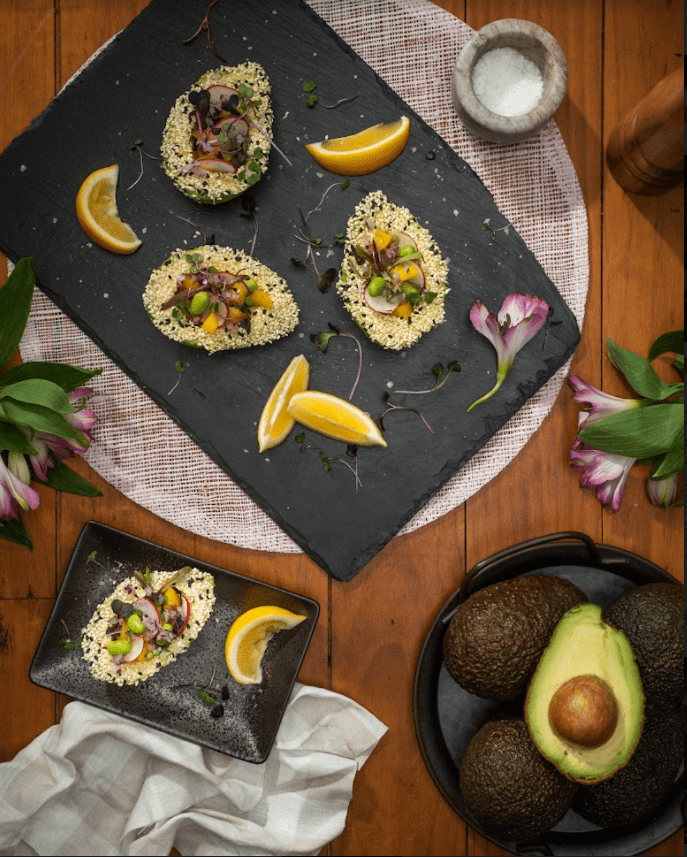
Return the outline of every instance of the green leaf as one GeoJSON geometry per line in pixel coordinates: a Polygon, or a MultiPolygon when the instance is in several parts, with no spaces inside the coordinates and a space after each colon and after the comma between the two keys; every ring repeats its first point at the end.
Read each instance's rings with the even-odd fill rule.
{"type": "Polygon", "coordinates": [[[312,92],[317,86],[317,84],[313,81],[308,81],[303,83],[302,87],[304,92],[312,92]]]}
{"type": "Polygon", "coordinates": [[[673,445],[675,438],[683,432],[684,424],[684,407],[680,404],[663,403],[642,408],[625,411],[610,416],[588,427],[583,427],[578,434],[580,440],[592,448],[633,458],[643,458],[664,453],[673,445]]]}
{"type": "Polygon", "coordinates": [[[33,552],[34,547],[30,536],[24,525],[19,521],[7,518],[0,520],[0,538],[7,540],[26,547],[33,552]]]}
{"type": "Polygon", "coordinates": [[[661,401],[679,392],[679,384],[668,384],[659,377],[651,365],[649,361],[630,351],[616,345],[610,336],[607,345],[608,356],[615,367],[619,369],[633,389],[640,395],[655,401],[661,401]]]}
{"type": "Polygon", "coordinates": [[[664,334],[657,339],[652,345],[649,352],[649,361],[653,361],[657,357],[664,353],[671,352],[682,354],[684,351],[684,330],[676,330],[664,334]]]}
{"type": "Polygon", "coordinates": [[[39,379],[51,382],[58,385],[67,393],[85,385],[96,375],[101,374],[102,369],[89,370],[64,364],[47,362],[27,362],[11,368],[0,375],[0,389],[10,384],[31,379],[39,379]]]}
{"type": "Polygon", "coordinates": [[[680,372],[684,374],[685,358],[683,353],[677,356],[673,362],[673,364],[680,372]]]}
{"type": "Polygon", "coordinates": [[[53,489],[84,496],[101,496],[102,492],[66,465],[61,461],[56,461],[54,469],[49,469],[46,484],[53,489]]]}
{"type": "Polygon", "coordinates": [[[69,401],[65,392],[60,386],[50,381],[39,379],[28,379],[0,388],[0,397],[3,401],[7,398],[19,402],[38,405],[58,413],[73,413],[77,410],[69,401]]]}
{"type": "Polygon", "coordinates": [[[2,407],[8,419],[15,424],[36,430],[74,439],[82,443],[87,443],[87,439],[70,424],[64,417],[47,408],[31,403],[21,403],[5,397],[2,401],[2,407]]]}
{"type": "Polygon", "coordinates": [[[26,455],[36,454],[36,450],[31,443],[21,431],[15,426],[11,424],[0,422],[0,451],[5,450],[20,453],[26,455]]]}
{"type": "Polygon", "coordinates": [[[30,258],[24,257],[18,261],[5,284],[0,290],[0,367],[5,367],[19,346],[29,315],[35,282],[35,275],[30,258]]]}
{"type": "Polygon", "coordinates": [[[665,479],[680,472],[684,469],[684,437],[679,434],[675,437],[673,444],[663,457],[657,462],[657,466],[653,469],[651,476],[654,479],[665,479]]]}

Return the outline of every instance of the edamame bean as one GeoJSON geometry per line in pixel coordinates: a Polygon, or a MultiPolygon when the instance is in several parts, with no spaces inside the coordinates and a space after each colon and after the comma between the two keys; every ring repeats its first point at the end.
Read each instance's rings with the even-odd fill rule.
{"type": "Polygon", "coordinates": [[[173,631],[173,626],[169,623],[164,623],[162,626],[162,628],[168,631],[173,631]]]}
{"type": "Polygon", "coordinates": [[[146,629],[145,625],[137,613],[134,612],[127,620],[127,626],[132,632],[136,634],[140,634],[144,633],[146,629]]]}
{"type": "Polygon", "coordinates": [[[190,306],[190,311],[192,315],[200,315],[205,312],[210,303],[210,295],[206,292],[199,292],[193,296],[190,306]]]}
{"type": "Polygon", "coordinates": [[[108,652],[110,655],[115,656],[121,654],[123,655],[129,653],[131,649],[131,643],[127,640],[117,640],[107,645],[108,652]]]}
{"type": "Polygon", "coordinates": [[[368,292],[370,296],[375,297],[381,295],[384,290],[387,286],[386,280],[382,277],[374,277],[371,281],[368,287],[368,292]]]}
{"type": "Polygon", "coordinates": [[[411,245],[406,245],[399,249],[399,255],[403,256],[407,256],[415,252],[415,248],[411,245]]]}
{"type": "Polygon", "coordinates": [[[257,282],[251,279],[248,279],[244,281],[244,282],[249,292],[252,293],[257,287],[257,282]]]}
{"type": "Polygon", "coordinates": [[[419,298],[420,293],[418,288],[414,285],[410,283],[406,282],[401,285],[401,290],[403,294],[407,297],[412,300],[414,297],[419,298]]]}

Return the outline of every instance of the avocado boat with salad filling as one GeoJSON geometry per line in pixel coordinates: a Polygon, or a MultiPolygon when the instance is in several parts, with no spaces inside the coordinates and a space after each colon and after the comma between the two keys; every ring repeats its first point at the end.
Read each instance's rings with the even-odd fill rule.
{"type": "Polygon", "coordinates": [[[178,97],[168,117],[163,134],[161,149],[163,168],[178,189],[187,196],[200,203],[215,204],[230,201],[258,182],[267,168],[271,142],[273,115],[270,98],[271,89],[267,75],[260,64],[247,62],[233,67],[224,66],[207,72],[186,92],[178,97]]]}
{"type": "Polygon", "coordinates": [[[337,289],[353,319],[370,339],[386,349],[399,350],[412,346],[426,333],[444,320],[444,303],[449,290],[447,284],[447,264],[443,259],[439,248],[429,232],[408,209],[390,202],[384,193],[376,191],[367,195],[358,205],[348,222],[344,254],[337,289]]]}

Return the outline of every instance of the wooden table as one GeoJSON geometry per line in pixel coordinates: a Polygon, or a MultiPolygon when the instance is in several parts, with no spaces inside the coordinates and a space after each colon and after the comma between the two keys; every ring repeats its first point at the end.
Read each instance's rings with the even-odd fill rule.
{"type": "MultiPolygon", "coordinates": [[[[645,497],[645,472],[632,472],[619,514],[604,509],[591,491],[581,489],[568,461],[579,409],[566,386],[540,429],[512,463],[474,497],[440,519],[388,544],[351,583],[334,582],[305,555],[261,553],[222,544],[176,528],[125,498],[79,460],[71,465],[101,488],[103,497],[88,499],[41,489],[41,506],[25,518],[35,543],[34,553],[0,541],[0,685],[4,689],[0,723],[2,761],[10,758],[58,719],[67,699],[32,685],[28,678],[30,663],[78,535],[87,520],[100,521],[237,572],[309,595],[322,604],[321,618],[299,679],[351,696],[387,724],[388,732],[357,778],[345,831],[324,850],[332,855],[505,854],[465,825],[442,799],[426,769],[415,739],[412,705],[413,678],[421,646],[436,613],[475,563],[504,548],[547,533],[574,530],[586,532],[594,541],[636,552],[683,580],[683,509],[655,509],[645,497]]],[[[682,66],[683,5],[669,0],[441,0],[437,3],[476,29],[498,18],[515,17],[536,21],[557,37],[569,61],[569,91],[555,118],[577,171],[589,216],[590,286],[582,335],[572,370],[603,390],[622,396],[632,396],[606,357],[604,344],[610,334],[622,346],[644,354],[658,334],[683,327],[683,188],[652,198],[628,197],[613,180],[605,165],[604,146],[616,122],[667,73],[682,66]]],[[[0,0],[0,151],[25,128],[88,57],[147,4],[142,0],[0,0]]],[[[648,853],[683,855],[681,832],[648,853]]],[[[674,377],[667,361],[658,360],[658,371],[666,378],[674,377]]]]}

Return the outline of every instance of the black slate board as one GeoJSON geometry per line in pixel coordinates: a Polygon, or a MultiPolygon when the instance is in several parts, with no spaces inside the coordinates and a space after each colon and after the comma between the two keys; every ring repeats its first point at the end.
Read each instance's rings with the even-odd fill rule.
{"type": "MultiPolygon", "coordinates": [[[[181,42],[196,30],[207,9],[207,0],[153,0],[0,156],[0,247],[12,260],[31,255],[41,289],[322,567],[340,581],[352,578],[572,354],[580,335],[572,313],[514,228],[499,232],[496,239],[481,227],[487,217],[494,230],[508,224],[477,175],[301,0],[217,4],[212,11],[213,44],[226,62],[260,61],[272,81],[276,142],[292,162],[290,167],[273,149],[268,175],[252,190],[259,229],[254,256],[287,279],[302,312],[299,327],[286,339],[260,348],[208,356],[165,339],[147,319],[140,296],[150,274],[175,248],[199,244],[190,220],[220,243],[250,251],[254,229],[239,199],[219,207],[204,207],[188,200],[174,188],[157,163],[144,158],[144,176],[129,190],[139,174],[139,154],[130,148],[140,138],[146,151],[156,155],[167,114],[176,97],[205,71],[218,65],[202,37],[187,47],[181,42]],[[304,353],[311,364],[311,386],[347,398],[359,365],[354,342],[335,339],[326,354],[318,353],[308,338],[331,323],[345,331],[359,333],[334,292],[320,293],[312,270],[295,267],[289,259],[303,257],[306,248],[297,238],[300,215],[317,209],[330,185],[336,184],[308,221],[311,233],[327,244],[343,229],[357,202],[370,190],[382,189],[395,204],[407,206],[430,230],[449,263],[448,320],[406,353],[388,352],[365,340],[362,376],[353,401],[376,418],[384,410],[383,394],[390,389],[424,389],[433,385],[432,367],[457,360],[462,368],[436,395],[395,398],[399,404],[421,405],[433,436],[411,412],[392,413],[384,420],[388,447],[359,450],[360,490],[348,470],[335,461],[327,474],[313,451],[301,454],[292,437],[263,456],[257,453],[256,426],[269,392],[294,354],[304,353]],[[498,394],[468,415],[467,405],[492,387],[496,368],[495,350],[469,323],[469,308],[478,297],[495,312],[509,292],[538,294],[553,308],[549,326],[519,354],[507,382],[498,394]],[[303,144],[350,133],[403,114],[411,119],[410,141],[400,157],[377,173],[355,179],[343,190],[338,178],[316,166],[303,144]],[[89,244],[76,222],[73,200],[87,173],[114,162],[120,163],[118,210],[145,242],[133,256],[116,256],[89,244]],[[316,80],[320,103],[308,109],[301,83],[316,80]],[[332,110],[323,106],[358,93],[360,97],[332,110]],[[188,367],[173,393],[178,359],[188,367]]],[[[345,456],[345,445],[309,433],[308,439],[331,455],[345,456]]],[[[318,268],[339,267],[341,249],[321,250],[318,268]]]]}
{"type": "Polygon", "coordinates": [[[205,563],[92,520],[84,526],[73,552],[70,562],[31,666],[30,677],[34,683],[184,739],[252,763],[263,763],[270,752],[318,619],[320,607],[314,600],[205,563]],[[147,566],[152,570],[171,573],[187,565],[214,575],[216,600],[213,611],[198,636],[178,659],[135,687],[114,685],[94,678],[79,648],[68,652],[57,642],[64,638],[68,628],[74,639],[89,622],[95,609],[124,580],[147,566]],[[224,656],[225,638],[234,620],[246,610],[263,605],[277,605],[307,618],[293,629],[274,635],[263,658],[263,680],[260,685],[240,686],[229,675],[224,656]],[[221,689],[226,686],[223,717],[211,717],[210,708],[195,696],[197,685],[210,690],[219,698],[221,689]]]}

